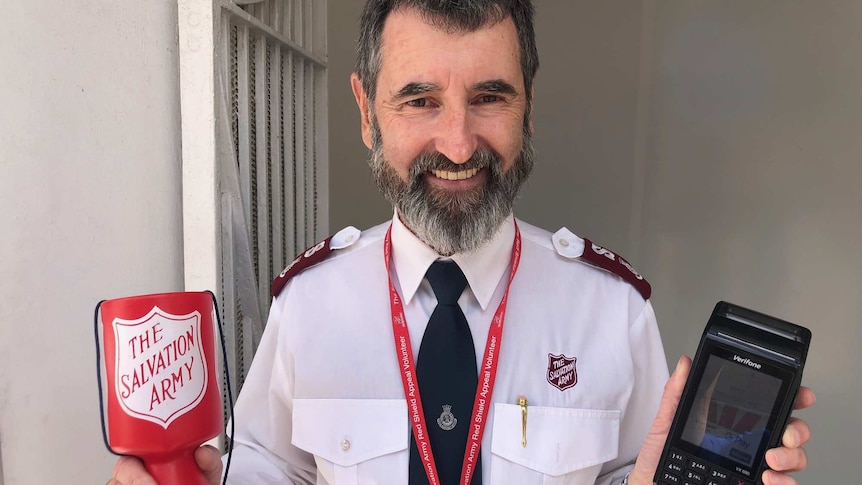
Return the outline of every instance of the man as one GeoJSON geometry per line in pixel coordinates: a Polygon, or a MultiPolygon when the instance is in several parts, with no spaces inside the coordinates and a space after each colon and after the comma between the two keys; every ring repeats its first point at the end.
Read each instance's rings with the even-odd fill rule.
{"type": "MultiPolygon", "coordinates": [[[[533,79],[538,66],[529,1],[369,0],[362,17],[357,71],[350,80],[362,117],[362,137],[371,152],[371,170],[378,185],[396,209],[391,221],[361,233],[350,227],[301,255],[273,284],[274,299],[266,331],[236,407],[235,449],[229,473],[229,483],[354,483],[591,484],[650,484],[691,361],[684,357],[669,380],[647,285],[623,259],[562,229],[553,235],[513,218],[512,203],[533,165],[531,109],[533,79]],[[460,279],[461,286],[450,285],[446,278],[460,279]]],[[[805,422],[793,420],[784,435],[784,445],[766,456],[772,470],[793,471],[807,466],[803,446],[810,434],[805,422]]],[[[120,459],[112,483],[150,483],[137,459],[120,459]]],[[[196,459],[215,484],[222,467],[215,449],[201,448],[196,459]]],[[[763,477],[767,485],[796,483],[790,475],[770,470],[763,477]]],[[[798,407],[813,404],[813,392],[801,391],[798,407]]]]}

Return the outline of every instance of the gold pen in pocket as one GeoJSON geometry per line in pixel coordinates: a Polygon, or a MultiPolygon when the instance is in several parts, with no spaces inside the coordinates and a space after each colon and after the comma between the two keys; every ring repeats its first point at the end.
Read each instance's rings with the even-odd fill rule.
{"type": "Polygon", "coordinates": [[[519,396],[518,403],[521,408],[522,424],[522,447],[526,447],[527,443],[526,437],[527,417],[527,400],[525,396],[519,396]]]}

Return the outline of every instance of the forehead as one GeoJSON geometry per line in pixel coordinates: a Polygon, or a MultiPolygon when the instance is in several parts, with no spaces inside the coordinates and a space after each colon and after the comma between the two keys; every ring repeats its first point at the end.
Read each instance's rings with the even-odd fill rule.
{"type": "Polygon", "coordinates": [[[409,8],[402,8],[393,12],[387,17],[381,37],[381,69],[378,81],[380,88],[384,83],[401,84],[418,81],[442,84],[457,78],[463,78],[465,82],[472,83],[494,79],[502,79],[523,90],[517,32],[511,17],[500,22],[487,25],[471,32],[450,32],[427,23],[419,13],[409,8]]]}

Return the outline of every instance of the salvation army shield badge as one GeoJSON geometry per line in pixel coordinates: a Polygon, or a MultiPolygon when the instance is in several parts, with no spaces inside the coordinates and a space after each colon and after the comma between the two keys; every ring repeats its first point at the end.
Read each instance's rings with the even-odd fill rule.
{"type": "Polygon", "coordinates": [[[135,320],[114,319],[112,323],[115,336],[115,392],[121,408],[129,415],[157,424],[166,429],[175,420],[195,407],[204,397],[208,381],[207,369],[201,339],[201,314],[197,311],[183,315],[174,315],[155,306],[144,316],[135,320]]]}
{"type": "Polygon", "coordinates": [[[549,353],[548,358],[549,362],[548,366],[547,379],[550,384],[562,391],[563,391],[576,385],[578,380],[576,367],[577,357],[568,358],[564,354],[556,355],[549,353]]]}

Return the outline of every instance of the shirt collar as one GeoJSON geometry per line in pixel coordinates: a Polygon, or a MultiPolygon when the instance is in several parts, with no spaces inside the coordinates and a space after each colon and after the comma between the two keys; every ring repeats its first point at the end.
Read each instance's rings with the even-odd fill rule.
{"type": "Polygon", "coordinates": [[[469,286],[484,311],[487,307],[501,278],[509,267],[515,233],[514,218],[511,214],[506,218],[490,241],[474,252],[455,254],[448,258],[441,256],[412,233],[401,221],[396,212],[392,221],[392,265],[395,270],[404,301],[409,303],[417,291],[430,265],[438,259],[451,259],[457,263],[466,276],[469,286]]]}

